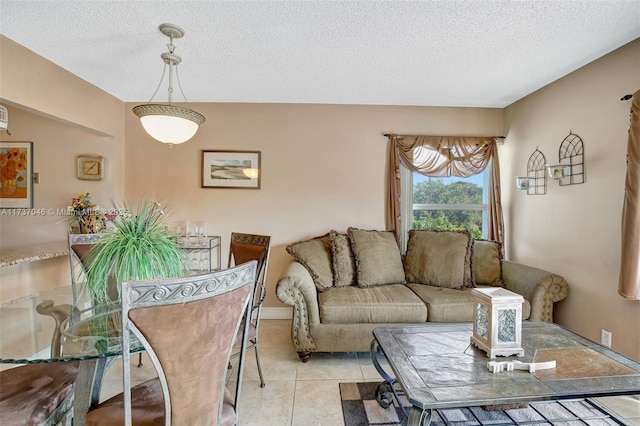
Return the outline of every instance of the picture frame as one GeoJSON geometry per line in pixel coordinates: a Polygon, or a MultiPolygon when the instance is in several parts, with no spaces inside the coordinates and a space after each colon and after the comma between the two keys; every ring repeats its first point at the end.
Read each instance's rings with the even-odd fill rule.
{"type": "Polygon", "coordinates": [[[0,208],[33,208],[33,142],[0,142],[0,208]]]}
{"type": "Polygon", "coordinates": [[[202,175],[201,188],[224,188],[247,189],[260,189],[261,183],[261,151],[212,150],[202,150],[202,164],[201,171],[202,175]]]}

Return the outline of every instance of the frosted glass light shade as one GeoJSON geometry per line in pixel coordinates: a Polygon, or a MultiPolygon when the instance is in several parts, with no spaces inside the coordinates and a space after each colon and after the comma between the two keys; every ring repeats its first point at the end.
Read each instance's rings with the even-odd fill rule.
{"type": "Polygon", "coordinates": [[[200,126],[205,120],[204,116],[192,110],[173,105],[155,104],[145,104],[134,107],[133,111],[140,119],[142,126],[149,135],[158,141],[169,144],[178,144],[186,142],[194,136],[200,126]]]}

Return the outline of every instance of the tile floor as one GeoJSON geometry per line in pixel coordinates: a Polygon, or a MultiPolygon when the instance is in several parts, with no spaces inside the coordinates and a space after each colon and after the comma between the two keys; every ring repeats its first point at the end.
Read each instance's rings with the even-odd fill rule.
{"type": "MultiPolygon", "coordinates": [[[[240,409],[240,422],[242,426],[328,425],[333,426],[344,425],[338,386],[339,382],[381,381],[380,377],[372,364],[368,353],[314,353],[308,363],[301,363],[290,341],[290,320],[263,320],[261,324],[260,353],[263,372],[266,384],[266,388],[260,388],[258,375],[253,352],[248,353],[244,375],[240,409]]],[[[600,401],[624,418],[631,426],[640,426],[640,396],[630,397],[600,398],[600,401]]],[[[122,391],[121,364],[115,363],[107,373],[103,386],[102,399],[122,391]]],[[[155,372],[148,358],[143,358],[145,365],[141,368],[132,368],[132,381],[138,383],[154,376],[155,372]]],[[[137,363],[137,356],[133,360],[137,363]]]]}

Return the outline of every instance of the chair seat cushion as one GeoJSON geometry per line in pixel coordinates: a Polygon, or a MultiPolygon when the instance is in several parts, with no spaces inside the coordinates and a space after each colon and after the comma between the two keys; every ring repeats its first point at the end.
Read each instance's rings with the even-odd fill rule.
{"type": "MultiPolygon", "coordinates": [[[[164,400],[161,385],[159,379],[155,378],[138,385],[131,389],[132,409],[132,416],[133,422],[136,426],[153,425],[164,425],[164,400]]],[[[120,393],[98,405],[96,408],[88,412],[86,416],[86,425],[108,425],[123,424],[124,418],[124,395],[120,393]]]]}
{"type": "Polygon", "coordinates": [[[23,425],[40,424],[47,420],[73,391],[78,369],[78,362],[60,362],[62,363],[30,364],[10,369],[0,372],[0,425],[23,425]]]}
{"type": "MultiPolygon", "coordinates": [[[[137,426],[154,425],[165,425],[164,400],[161,385],[157,377],[131,388],[132,403],[132,414],[133,424],[137,426]]],[[[100,404],[86,415],[86,426],[105,425],[114,425],[123,424],[124,416],[124,395],[120,393],[100,404]]],[[[234,401],[230,392],[225,387],[221,421],[222,425],[233,425],[235,421],[234,401]]]]}
{"type": "Polygon", "coordinates": [[[322,323],[342,324],[365,323],[424,323],[427,318],[427,309],[423,301],[403,284],[391,284],[391,285],[363,288],[352,286],[348,287],[334,288],[319,294],[320,317],[322,323]]]}
{"type": "MultiPolygon", "coordinates": [[[[473,304],[473,297],[471,293],[473,289],[469,288],[462,290],[431,286],[419,284],[408,284],[409,288],[414,291],[417,296],[424,301],[428,308],[428,321],[436,323],[457,322],[472,322],[474,317],[473,304]]],[[[530,318],[531,306],[529,302],[525,300],[522,307],[522,320],[530,318]]]]}

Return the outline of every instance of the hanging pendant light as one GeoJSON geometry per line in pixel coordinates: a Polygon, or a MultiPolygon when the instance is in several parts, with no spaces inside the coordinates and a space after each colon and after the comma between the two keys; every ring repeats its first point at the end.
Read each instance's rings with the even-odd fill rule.
{"type": "Polygon", "coordinates": [[[132,110],[140,119],[142,126],[149,135],[160,142],[168,144],[170,149],[174,144],[179,144],[187,141],[193,137],[201,124],[205,122],[205,116],[189,108],[172,105],[173,85],[173,75],[175,71],[178,86],[183,97],[188,104],[181,87],[177,72],[177,65],[181,62],[181,58],[174,53],[173,38],[180,38],[184,36],[184,30],[175,25],[166,23],[159,26],[159,31],[170,39],[168,46],[169,51],[161,54],[165,67],[161,80],[149,103],[136,106],[132,110]],[[168,104],[151,103],[162,83],[167,66],[169,70],[168,85],[168,104]]]}

